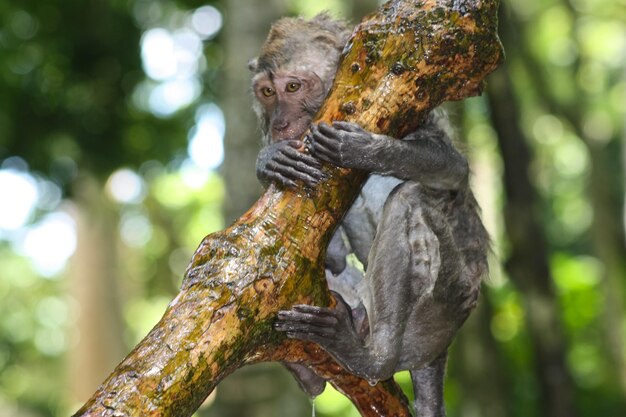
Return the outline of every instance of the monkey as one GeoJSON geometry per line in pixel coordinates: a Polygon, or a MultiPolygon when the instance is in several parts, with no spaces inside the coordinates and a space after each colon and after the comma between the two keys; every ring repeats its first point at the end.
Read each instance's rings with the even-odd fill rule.
{"type": "MultiPolygon", "coordinates": [[[[417,416],[444,417],[443,388],[448,348],[457,332],[477,302],[482,279],[488,271],[489,238],[480,218],[478,205],[469,186],[469,166],[467,160],[455,147],[445,128],[445,116],[434,110],[418,130],[400,139],[369,132],[354,122],[310,123],[329,90],[350,31],[346,23],[323,14],[308,20],[301,18],[284,18],[274,23],[258,57],[248,63],[252,73],[253,107],[259,117],[264,145],[257,158],[256,175],[265,187],[274,181],[280,188],[315,187],[326,179],[321,166],[326,164],[366,171],[369,175],[358,196],[344,217],[326,250],[326,278],[336,303],[333,308],[305,305],[298,305],[278,313],[274,326],[288,337],[316,343],[328,352],[343,368],[373,383],[391,378],[396,371],[410,370],[415,396],[414,408],[417,416]],[[365,268],[363,274],[345,260],[352,252],[365,268]],[[300,151],[305,134],[308,153],[300,151]]],[[[286,364],[304,391],[314,396],[324,389],[325,381],[303,365],[286,364]]]]}

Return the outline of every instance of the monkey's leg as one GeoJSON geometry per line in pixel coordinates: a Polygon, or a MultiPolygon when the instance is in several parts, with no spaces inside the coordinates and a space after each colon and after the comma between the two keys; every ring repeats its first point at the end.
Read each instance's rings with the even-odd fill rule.
{"type": "Polygon", "coordinates": [[[447,354],[447,349],[430,364],[423,368],[416,370],[412,370],[411,374],[415,396],[415,400],[414,404],[416,417],[445,417],[445,409],[443,397],[443,392],[447,354]]]}
{"type": "Polygon", "coordinates": [[[335,232],[327,248],[326,254],[325,267],[335,276],[341,274],[346,269],[347,263],[347,257],[350,252],[347,247],[344,241],[341,228],[338,228],[335,232]]]}
{"type": "Polygon", "coordinates": [[[387,201],[369,257],[369,268],[366,274],[367,292],[363,301],[369,317],[370,336],[366,343],[359,335],[352,320],[350,309],[340,296],[335,296],[338,305],[333,309],[304,305],[294,306],[292,310],[279,312],[276,328],[287,333],[288,337],[311,341],[320,345],[350,372],[373,382],[390,378],[418,342],[414,340],[419,332],[415,328],[418,323],[409,322],[416,305],[420,305],[422,297],[431,297],[440,267],[439,242],[430,226],[421,202],[419,185],[412,183],[404,183],[397,187],[387,201]]]}

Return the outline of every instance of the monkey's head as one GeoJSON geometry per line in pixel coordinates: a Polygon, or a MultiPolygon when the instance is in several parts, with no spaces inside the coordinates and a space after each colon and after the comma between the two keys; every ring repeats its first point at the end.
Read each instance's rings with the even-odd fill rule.
{"type": "Polygon", "coordinates": [[[345,22],[332,19],[328,14],[321,14],[309,20],[301,18],[284,18],[273,24],[259,56],[249,62],[249,69],[254,73],[252,84],[255,99],[254,108],[260,120],[266,143],[299,138],[305,132],[332,84],[341,53],[350,35],[350,30],[345,22]]]}

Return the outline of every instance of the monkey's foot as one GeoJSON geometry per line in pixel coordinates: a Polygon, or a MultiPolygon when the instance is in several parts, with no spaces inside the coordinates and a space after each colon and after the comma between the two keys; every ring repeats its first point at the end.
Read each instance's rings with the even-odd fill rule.
{"type": "Polygon", "coordinates": [[[337,302],[335,308],[330,308],[307,305],[295,305],[292,310],[279,311],[277,320],[274,325],[276,330],[286,332],[287,337],[316,343],[329,353],[346,369],[352,373],[359,374],[363,360],[363,342],[359,336],[354,324],[351,313],[351,309],[339,294],[331,291],[337,302]]]}
{"type": "Polygon", "coordinates": [[[324,391],[326,383],[325,379],[317,375],[312,370],[305,366],[297,363],[283,362],[283,363],[293,376],[301,390],[308,394],[310,397],[316,397],[324,391]]]}

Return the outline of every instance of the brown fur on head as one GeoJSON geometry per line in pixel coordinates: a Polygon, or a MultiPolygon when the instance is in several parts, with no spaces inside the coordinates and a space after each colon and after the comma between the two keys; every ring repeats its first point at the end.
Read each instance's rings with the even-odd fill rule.
{"type": "Polygon", "coordinates": [[[297,139],[307,130],[312,118],[319,108],[332,83],[342,51],[350,34],[349,26],[343,21],[334,19],[325,13],[308,20],[301,18],[283,18],[274,23],[258,57],[250,61],[249,68],[254,74],[252,85],[255,98],[253,107],[259,118],[264,136],[263,140],[265,144],[288,139],[297,139]]]}
{"type": "Polygon", "coordinates": [[[286,70],[300,70],[313,71],[325,82],[334,75],[340,55],[351,33],[351,28],[345,21],[333,19],[328,13],[322,13],[309,20],[300,17],[292,18],[283,18],[273,24],[259,56],[249,62],[249,68],[253,73],[266,72],[273,72],[279,69],[286,70]]]}

